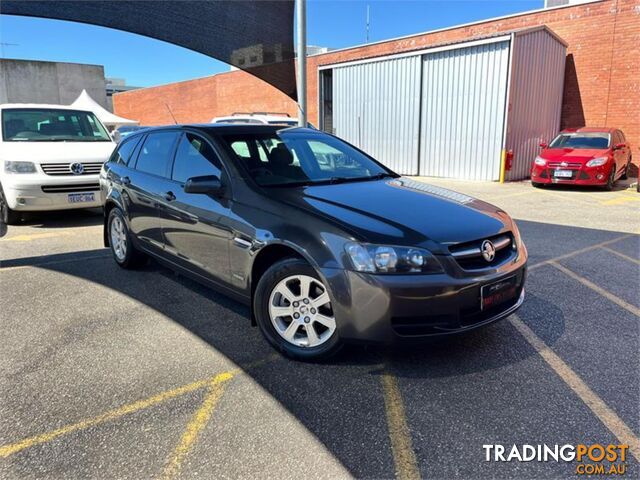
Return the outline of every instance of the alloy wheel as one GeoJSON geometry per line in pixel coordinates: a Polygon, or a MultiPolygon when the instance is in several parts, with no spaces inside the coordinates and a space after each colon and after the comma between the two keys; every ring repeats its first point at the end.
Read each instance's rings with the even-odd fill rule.
{"type": "Polygon", "coordinates": [[[316,347],[328,341],[334,333],[336,328],[336,323],[327,289],[322,282],[315,278],[307,275],[291,275],[280,281],[273,289],[269,298],[269,315],[272,323],[278,334],[288,342],[299,347],[316,347]]]}
{"type": "Polygon", "coordinates": [[[111,222],[110,235],[112,249],[118,261],[123,261],[126,259],[127,249],[127,238],[124,223],[120,217],[114,216],[111,222]]]}

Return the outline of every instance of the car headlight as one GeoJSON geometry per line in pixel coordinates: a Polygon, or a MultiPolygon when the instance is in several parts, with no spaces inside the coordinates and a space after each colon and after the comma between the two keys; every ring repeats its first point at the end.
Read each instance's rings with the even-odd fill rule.
{"type": "Polygon", "coordinates": [[[4,161],[4,168],[6,173],[35,173],[36,171],[35,165],[33,162],[23,161],[4,161]]]}
{"type": "Polygon", "coordinates": [[[608,158],[606,157],[599,157],[601,158],[596,158],[588,161],[586,164],[587,167],[592,167],[601,166],[605,164],[608,160],[608,158]]]}
{"type": "Polygon", "coordinates": [[[541,166],[545,166],[546,164],[546,160],[538,156],[537,156],[534,161],[535,164],[541,166]]]}
{"type": "Polygon", "coordinates": [[[353,266],[356,271],[372,273],[437,273],[442,272],[442,267],[433,255],[426,250],[416,248],[366,244],[350,242],[345,245],[345,250],[349,257],[353,266]]]}

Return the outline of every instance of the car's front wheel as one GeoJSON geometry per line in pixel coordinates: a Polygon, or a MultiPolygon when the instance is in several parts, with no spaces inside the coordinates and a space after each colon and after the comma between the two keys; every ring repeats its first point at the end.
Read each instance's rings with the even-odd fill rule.
{"type": "Polygon", "coordinates": [[[612,166],[610,174],[604,188],[607,191],[612,191],[616,182],[616,177],[615,179],[616,171],[615,166],[616,165],[612,166]]]}
{"type": "Polygon", "coordinates": [[[123,213],[118,207],[114,207],[109,213],[107,224],[108,230],[109,243],[114,259],[119,266],[128,269],[136,268],[144,264],[147,259],[146,255],[142,252],[135,248],[132,242],[130,233],[127,226],[123,213]]]}
{"type": "Polygon", "coordinates": [[[342,346],[336,326],[336,320],[327,287],[313,268],[304,260],[292,258],[279,261],[271,266],[260,279],[255,291],[253,307],[260,330],[266,339],[277,349],[289,357],[301,360],[320,360],[335,354],[342,346]]]}
{"type": "Polygon", "coordinates": [[[19,223],[22,217],[20,213],[13,210],[9,207],[7,202],[4,196],[4,193],[0,185],[0,223],[3,223],[7,225],[15,225],[19,223]]]}

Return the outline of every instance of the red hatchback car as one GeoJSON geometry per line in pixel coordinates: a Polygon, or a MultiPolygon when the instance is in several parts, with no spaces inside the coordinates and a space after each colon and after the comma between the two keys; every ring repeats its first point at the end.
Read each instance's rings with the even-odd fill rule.
{"type": "Polygon", "coordinates": [[[540,187],[546,184],[574,184],[579,185],[602,186],[611,191],[617,179],[626,179],[632,158],[630,146],[621,131],[617,129],[601,128],[564,129],[550,144],[541,143],[542,151],[535,159],[531,169],[531,179],[533,187],[540,187]]]}

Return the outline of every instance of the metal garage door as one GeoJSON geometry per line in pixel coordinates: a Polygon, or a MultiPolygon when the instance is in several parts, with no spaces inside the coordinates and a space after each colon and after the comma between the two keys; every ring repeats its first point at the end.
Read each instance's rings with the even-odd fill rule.
{"type": "Polygon", "coordinates": [[[420,150],[420,175],[482,180],[498,180],[503,133],[508,71],[509,40],[426,54],[423,57],[423,79],[420,150]]]}
{"type": "Polygon", "coordinates": [[[418,154],[421,56],[414,56],[335,68],[333,72],[333,120],[336,135],[359,147],[398,173],[415,175],[418,171],[418,154]]]}

